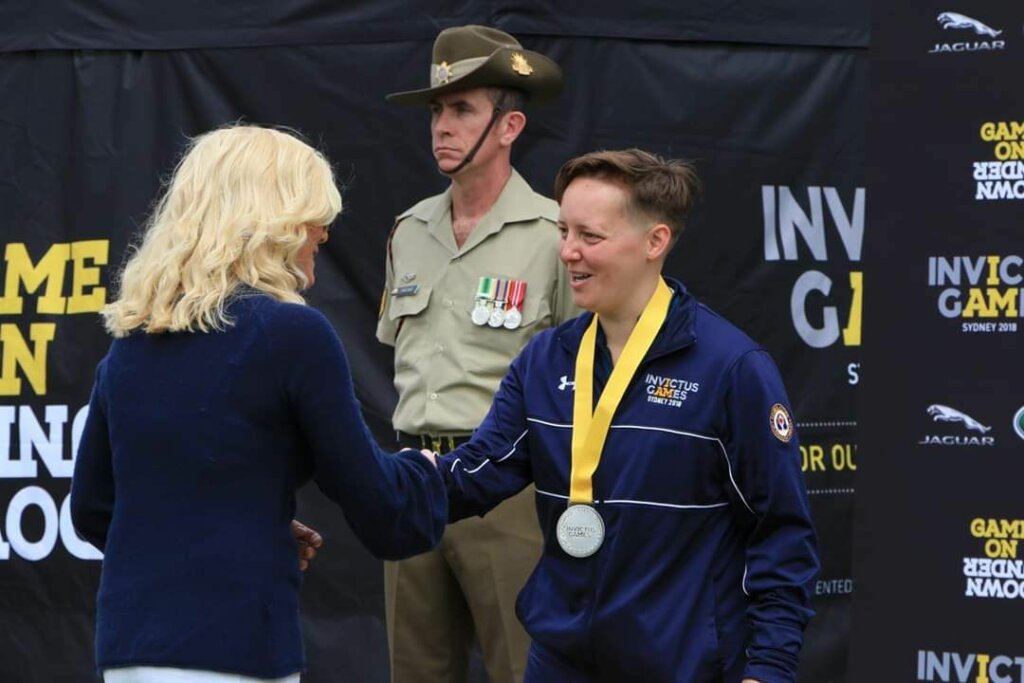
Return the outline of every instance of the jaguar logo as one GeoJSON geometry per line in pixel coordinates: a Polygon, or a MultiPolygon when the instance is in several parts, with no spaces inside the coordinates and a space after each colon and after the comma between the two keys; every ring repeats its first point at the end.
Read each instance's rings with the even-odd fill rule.
{"type": "Polygon", "coordinates": [[[1002,33],[1002,30],[996,30],[975,19],[969,17],[955,12],[942,12],[936,17],[943,29],[969,29],[974,31],[978,35],[987,35],[992,37],[996,37],[1002,33]]]}
{"type": "Polygon", "coordinates": [[[927,412],[937,422],[960,422],[964,424],[966,428],[984,434],[991,430],[991,426],[985,426],[973,418],[966,414],[950,407],[938,404],[934,404],[928,407],[927,412]]]}

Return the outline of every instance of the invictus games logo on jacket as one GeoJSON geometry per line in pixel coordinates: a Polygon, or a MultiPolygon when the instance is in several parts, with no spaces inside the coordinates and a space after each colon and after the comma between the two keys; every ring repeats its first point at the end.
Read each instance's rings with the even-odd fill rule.
{"type": "Polygon", "coordinates": [[[1024,200],[1024,139],[1024,121],[988,121],[981,124],[979,132],[980,140],[984,143],[991,145],[991,159],[972,162],[972,173],[976,186],[975,201],[998,200],[1024,200]]]}
{"type": "Polygon", "coordinates": [[[1024,657],[1011,655],[986,653],[965,653],[945,651],[919,650],[917,654],[916,681],[924,681],[946,683],[1024,683],[1024,657]]]}
{"type": "Polygon", "coordinates": [[[1024,259],[1019,255],[961,255],[957,256],[934,256],[928,258],[928,287],[940,288],[936,302],[938,311],[944,318],[960,321],[961,333],[1014,333],[1020,329],[1018,319],[1024,316],[1024,259]]]}
{"type": "Polygon", "coordinates": [[[941,446],[995,446],[995,437],[985,436],[991,430],[991,426],[986,426],[966,413],[951,407],[939,404],[932,404],[927,409],[927,413],[935,423],[948,423],[958,425],[957,429],[950,433],[926,435],[918,445],[941,446]]]}
{"type": "Polygon", "coordinates": [[[966,39],[955,42],[944,42],[936,43],[933,48],[928,51],[930,54],[971,52],[1001,50],[1005,49],[1006,44],[1004,40],[994,40],[1002,34],[1002,30],[997,30],[974,18],[955,12],[946,11],[939,14],[936,19],[942,30],[963,31],[966,39]]]}
{"type": "Polygon", "coordinates": [[[687,400],[690,394],[697,394],[701,385],[697,382],[647,373],[644,379],[645,391],[648,402],[671,407],[681,407],[683,402],[687,400]]]}
{"type": "Polygon", "coordinates": [[[1019,557],[1019,541],[1024,538],[1024,519],[976,518],[970,521],[970,535],[981,543],[978,555],[962,558],[962,571],[965,581],[964,596],[971,598],[1008,599],[1014,600],[1024,599],[1024,562],[1019,557]]]}
{"type": "Polygon", "coordinates": [[[1013,420],[1013,428],[1018,437],[1024,440],[1024,405],[1015,413],[1013,420]]]}

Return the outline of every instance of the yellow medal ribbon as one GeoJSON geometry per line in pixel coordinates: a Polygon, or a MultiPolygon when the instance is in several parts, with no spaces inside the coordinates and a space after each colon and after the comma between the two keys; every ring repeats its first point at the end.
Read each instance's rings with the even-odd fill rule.
{"type": "Polygon", "coordinates": [[[575,365],[575,390],[573,416],[569,504],[593,503],[592,477],[598,466],[611,421],[628,385],[651,346],[667,315],[673,292],[661,277],[659,283],[628,339],[601,395],[597,407],[593,408],[593,384],[598,318],[596,314],[582,338],[575,365]]]}

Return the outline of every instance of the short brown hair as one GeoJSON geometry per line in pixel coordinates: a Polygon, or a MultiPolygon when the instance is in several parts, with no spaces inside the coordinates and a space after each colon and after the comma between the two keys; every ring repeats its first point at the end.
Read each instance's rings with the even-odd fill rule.
{"type": "Polygon", "coordinates": [[[488,97],[492,104],[497,108],[501,108],[503,112],[518,111],[520,112],[524,111],[528,98],[528,94],[524,91],[516,88],[500,87],[486,87],[488,97]]]}
{"type": "Polygon", "coordinates": [[[674,240],[684,229],[686,217],[700,190],[700,182],[692,163],[676,159],[666,159],[640,149],[632,148],[624,150],[612,150],[596,151],[573,158],[563,165],[556,176],[554,191],[556,201],[560,203],[566,189],[573,180],[580,178],[593,178],[618,183],[628,190],[631,198],[626,207],[627,212],[639,217],[665,223],[671,229],[674,240]]]}

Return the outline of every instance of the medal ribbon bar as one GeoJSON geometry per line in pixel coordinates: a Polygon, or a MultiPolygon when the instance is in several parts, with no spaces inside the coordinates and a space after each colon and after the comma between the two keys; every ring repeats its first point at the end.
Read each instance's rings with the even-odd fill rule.
{"type": "Polygon", "coordinates": [[[513,280],[510,287],[508,308],[518,310],[521,314],[526,291],[526,280],[513,280]]]}

